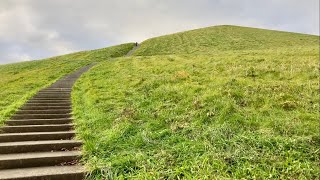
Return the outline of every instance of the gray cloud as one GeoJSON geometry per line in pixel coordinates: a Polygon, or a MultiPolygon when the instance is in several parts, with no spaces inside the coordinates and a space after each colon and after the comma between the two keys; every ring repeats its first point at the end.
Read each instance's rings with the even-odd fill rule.
{"type": "Polygon", "coordinates": [[[64,0],[0,0],[0,64],[32,59],[37,59],[81,50],[99,48],[122,43],[140,41],[156,36],[190,29],[222,24],[231,24],[289,31],[313,34],[319,34],[319,0],[313,0],[219,0],[146,0],[64,0]]]}

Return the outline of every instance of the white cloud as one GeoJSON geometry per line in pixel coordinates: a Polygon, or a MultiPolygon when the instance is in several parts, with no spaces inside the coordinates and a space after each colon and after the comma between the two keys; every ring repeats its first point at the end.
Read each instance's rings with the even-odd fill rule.
{"type": "Polygon", "coordinates": [[[27,61],[32,60],[30,55],[26,54],[21,54],[13,53],[9,55],[9,59],[10,57],[14,62],[23,61],[27,61]]]}

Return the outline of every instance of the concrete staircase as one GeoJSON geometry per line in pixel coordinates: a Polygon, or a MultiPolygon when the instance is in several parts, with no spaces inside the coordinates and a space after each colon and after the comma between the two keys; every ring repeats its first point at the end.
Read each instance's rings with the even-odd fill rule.
{"type": "Polygon", "coordinates": [[[21,108],[16,113],[10,120],[6,121],[6,125],[0,129],[0,180],[7,180],[74,180],[83,179],[85,174],[85,170],[78,162],[81,156],[80,148],[82,144],[81,141],[75,140],[73,138],[75,134],[72,123],[71,112],[71,90],[74,83],[80,76],[84,72],[94,65],[89,65],[61,79],[47,88],[41,90],[21,108]]]}

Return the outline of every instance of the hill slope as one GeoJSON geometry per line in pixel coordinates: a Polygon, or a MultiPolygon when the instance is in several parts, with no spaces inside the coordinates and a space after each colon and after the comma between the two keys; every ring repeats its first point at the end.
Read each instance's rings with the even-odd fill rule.
{"type": "Polygon", "coordinates": [[[215,27],[210,27],[163,36],[150,39],[147,40],[142,43],[140,48],[133,54],[138,56],[147,55],[176,54],[213,54],[222,51],[249,50],[274,49],[285,48],[289,47],[294,48],[308,47],[313,46],[318,47],[319,41],[319,37],[317,36],[302,34],[277,31],[235,26],[213,26],[215,27]]]}
{"type": "Polygon", "coordinates": [[[77,127],[78,137],[84,141],[84,162],[90,171],[88,179],[184,179],[224,179],[228,178],[289,179],[320,179],[319,155],[320,137],[318,132],[319,84],[318,64],[319,54],[319,36],[308,35],[234,26],[217,26],[157,37],[144,41],[132,57],[121,58],[133,47],[133,43],[97,50],[80,52],[39,61],[0,65],[0,122],[8,118],[29,98],[39,89],[50,84],[62,76],[92,62],[100,63],[79,79],[73,91],[73,112],[77,127]]]}
{"type": "Polygon", "coordinates": [[[84,160],[91,173],[89,178],[96,179],[106,178],[125,179],[215,179],[238,178],[279,179],[318,179],[320,174],[319,161],[320,136],[318,132],[319,122],[318,65],[319,53],[318,36],[304,35],[292,33],[228,26],[222,26],[185,32],[151,39],[142,43],[140,48],[134,53],[134,57],[118,58],[113,61],[102,63],[93,68],[78,81],[73,92],[73,107],[79,138],[84,140],[84,160]]]}
{"type": "Polygon", "coordinates": [[[125,55],[133,47],[133,43],[106,48],[96,50],[79,52],[47,59],[29,62],[25,62],[5,65],[0,65],[0,124],[11,116],[25,101],[31,97],[40,89],[51,84],[61,77],[76,70],[77,69],[93,62],[97,62],[111,58],[125,55]]]}

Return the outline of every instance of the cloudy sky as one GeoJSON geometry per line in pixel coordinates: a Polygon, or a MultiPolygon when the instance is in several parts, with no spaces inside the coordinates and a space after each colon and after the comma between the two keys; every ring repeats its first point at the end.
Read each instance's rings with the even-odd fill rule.
{"type": "Polygon", "coordinates": [[[141,41],[151,37],[190,29],[223,24],[230,24],[313,34],[319,34],[319,0],[0,0],[0,64],[43,58],[82,50],[100,48],[121,43],[141,41]]]}

